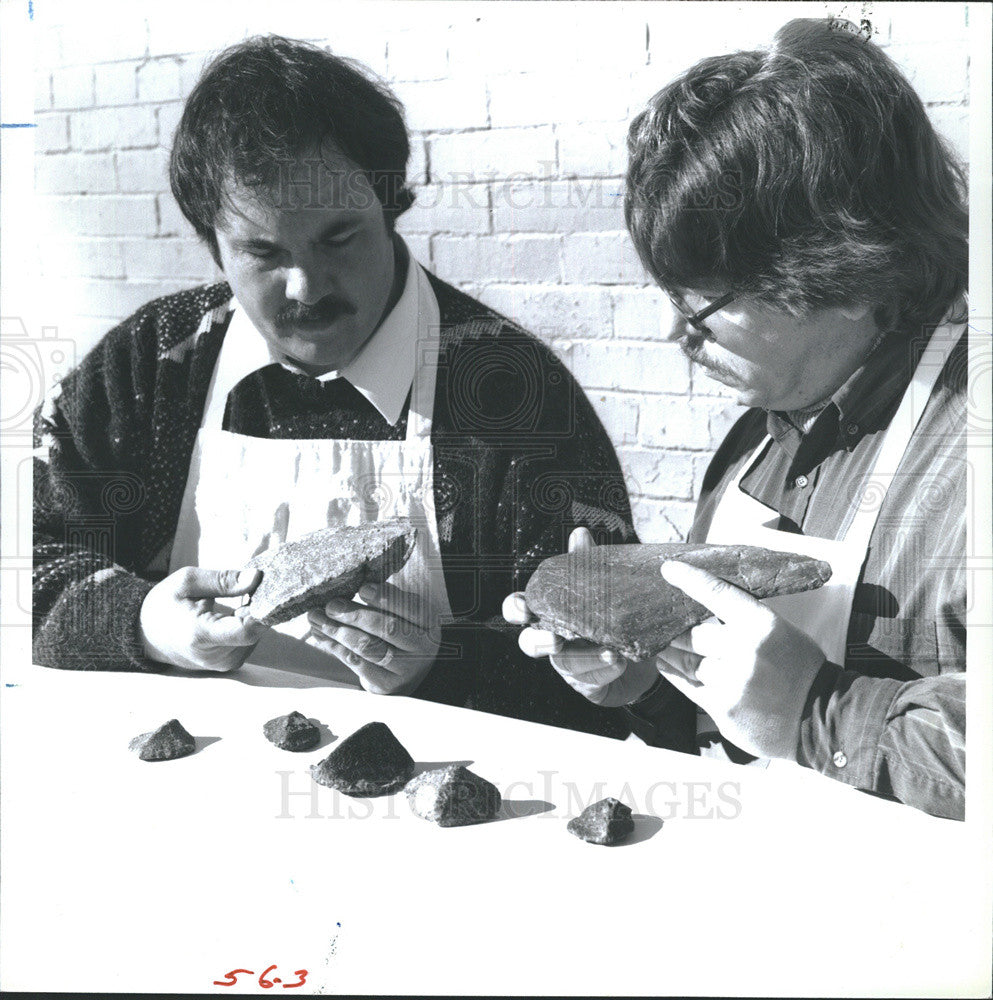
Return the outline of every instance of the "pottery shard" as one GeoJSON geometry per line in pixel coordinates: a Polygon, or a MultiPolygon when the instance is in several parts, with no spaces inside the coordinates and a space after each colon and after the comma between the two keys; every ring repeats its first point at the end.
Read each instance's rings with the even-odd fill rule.
{"type": "Polygon", "coordinates": [[[609,846],[619,843],[628,837],[634,830],[634,823],[631,809],[613,797],[608,797],[589,806],[577,817],[568,822],[567,828],[570,833],[590,843],[609,846]]]}
{"type": "Polygon", "coordinates": [[[333,597],[351,599],[362,585],[368,583],[382,584],[405,564],[413,551],[417,530],[405,517],[351,527],[322,529],[264,552],[250,560],[247,567],[261,569],[264,577],[250,599],[251,616],[268,626],[283,623],[305,612],[320,607],[333,597]]]}
{"type": "Polygon", "coordinates": [[[293,710],[290,714],[271,719],[263,725],[263,732],[267,739],[282,749],[290,751],[302,751],[314,748],[320,742],[320,730],[301,713],[293,710]]]}
{"type": "Polygon", "coordinates": [[[461,765],[450,765],[443,768],[425,772],[412,779],[405,788],[409,805],[415,814],[442,827],[470,825],[492,819],[499,809],[502,801],[499,790],[492,784],[461,765]]]}
{"type": "Polygon", "coordinates": [[[526,586],[526,602],[543,627],[569,638],[581,638],[617,650],[629,658],[639,660],[654,656],[685,630],[711,617],[711,612],[660,577],[660,565],[670,558],[698,566],[759,598],[795,593],[820,588],[831,576],[828,563],[797,554],[777,552],[752,546],[667,543],[655,544],[603,546],[551,557],[540,564],[526,586]]]}
{"type": "Polygon", "coordinates": [[[372,722],[365,725],[341,742],[329,756],[311,769],[313,779],[319,783],[356,797],[366,797],[386,795],[397,791],[409,782],[414,770],[414,760],[383,722],[372,722]]]}
{"type": "Polygon", "coordinates": [[[129,744],[129,749],[139,752],[139,759],[147,761],[171,760],[192,754],[196,748],[194,737],[190,735],[177,719],[173,719],[153,731],[142,734],[132,739],[129,744]]]}

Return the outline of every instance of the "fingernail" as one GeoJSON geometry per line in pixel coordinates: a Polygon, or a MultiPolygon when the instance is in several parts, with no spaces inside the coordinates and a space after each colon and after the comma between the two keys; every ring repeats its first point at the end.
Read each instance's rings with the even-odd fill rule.
{"type": "Polygon", "coordinates": [[[523,615],[528,615],[530,612],[524,595],[520,593],[513,593],[511,603],[517,612],[523,615]]]}
{"type": "Polygon", "coordinates": [[[359,591],[359,596],[363,598],[363,600],[373,600],[378,596],[379,588],[376,584],[364,584],[359,591]]]}
{"type": "Polygon", "coordinates": [[[599,652],[599,657],[604,664],[612,666],[618,662],[618,656],[612,649],[604,648],[599,652]]]}
{"type": "Polygon", "coordinates": [[[336,614],[345,611],[348,606],[347,602],[339,598],[333,598],[326,603],[326,612],[329,614],[336,614]]]}

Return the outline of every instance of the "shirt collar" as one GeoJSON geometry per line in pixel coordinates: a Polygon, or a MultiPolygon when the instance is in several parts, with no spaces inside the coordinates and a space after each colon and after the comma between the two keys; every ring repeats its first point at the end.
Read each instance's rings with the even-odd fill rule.
{"type": "MultiPolygon", "coordinates": [[[[404,244],[408,262],[406,279],[401,296],[356,357],[346,367],[316,377],[316,381],[325,382],[340,377],[346,379],[393,426],[399,421],[412,384],[416,363],[417,344],[427,331],[419,329],[424,321],[418,295],[418,264],[404,244]]],[[[243,308],[232,299],[233,314],[225,336],[238,346],[237,359],[232,385],[253,372],[274,363],[298,374],[305,374],[291,364],[272,357],[268,343],[254,327],[243,308]]]]}

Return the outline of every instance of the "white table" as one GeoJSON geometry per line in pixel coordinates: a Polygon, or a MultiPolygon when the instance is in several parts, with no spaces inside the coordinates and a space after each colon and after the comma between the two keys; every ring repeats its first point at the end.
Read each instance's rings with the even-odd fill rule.
{"type": "Polygon", "coordinates": [[[314,686],[315,680],[255,667],[228,677],[80,673],[11,666],[5,670],[2,704],[2,986],[8,990],[257,993],[499,994],[978,995],[988,992],[989,917],[980,894],[969,894],[974,865],[986,865],[986,833],[866,796],[798,768],[761,771],[404,698],[378,698],[354,689],[314,686]],[[371,720],[384,720],[419,763],[463,761],[499,787],[516,815],[474,827],[441,829],[411,814],[404,796],[354,800],[312,783],[307,766],[324,758],[334,743],[298,755],[281,751],[262,737],[263,722],[293,709],[318,719],[339,739],[371,720]],[[586,844],[566,833],[565,822],[587,804],[611,793],[643,814],[632,843],[611,849],[586,844]],[[198,740],[198,753],[176,762],[145,763],[127,749],[129,739],[176,716],[198,740]],[[256,977],[273,964],[281,983],[263,990],[256,977]],[[211,984],[237,968],[251,970],[230,988],[211,984]],[[305,986],[290,990],[297,969],[308,969],[305,986]]]}

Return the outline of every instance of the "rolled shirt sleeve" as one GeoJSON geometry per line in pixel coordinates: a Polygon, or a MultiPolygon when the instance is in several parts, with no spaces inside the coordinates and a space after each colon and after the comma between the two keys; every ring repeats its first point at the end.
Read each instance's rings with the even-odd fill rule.
{"type": "Polygon", "coordinates": [[[811,687],[801,720],[797,762],[867,792],[890,796],[936,816],[964,819],[965,781],[965,673],[955,673],[906,681],[865,676],[825,662],[811,687]]]}

